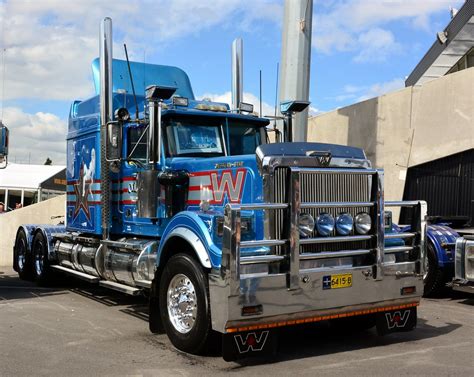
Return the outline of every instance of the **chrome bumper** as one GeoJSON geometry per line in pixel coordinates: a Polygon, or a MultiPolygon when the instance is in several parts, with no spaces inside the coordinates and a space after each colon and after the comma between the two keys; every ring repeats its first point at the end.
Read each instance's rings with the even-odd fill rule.
{"type": "MultiPolygon", "coordinates": [[[[422,278],[425,254],[426,212],[426,203],[422,201],[383,203],[383,173],[375,170],[369,172],[373,177],[372,201],[361,203],[318,203],[300,202],[300,176],[310,169],[291,168],[290,203],[228,204],[225,210],[222,261],[220,270],[213,271],[209,276],[212,325],[214,330],[224,333],[254,328],[264,328],[396,309],[418,304],[423,290],[422,278]],[[355,237],[368,237],[374,247],[364,250],[346,250],[315,253],[301,253],[300,245],[335,241],[324,237],[300,239],[298,225],[301,210],[307,208],[323,208],[329,206],[347,207],[372,206],[375,219],[373,232],[366,236],[333,237],[339,242],[353,241],[355,237]],[[272,211],[287,210],[289,225],[285,239],[270,239],[251,241],[241,241],[240,219],[242,210],[272,211]],[[411,246],[384,248],[384,207],[413,207],[417,214],[410,233],[389,234],[387,238],[411,239],[411,246]],[[361,266],[308,267],[308,261],[329,260],[338,260],[361,255],[373,255],[374,264],[361,266]],[[352,287],[339,289],[323,289],[323,279],[329,275],[352,273],[352,287]],[[283,246],[283,253],[277,255],[272,253],[256,256],[240,256],[243,248],[283,246]],[[384,261],[387,254],[413,252],[417,257],[408,262],[396,263],[384,261]],[[251,272],[244,266],[269,267],[263,270],[251,272]],[[407,294],[402,292],[405,287],[414,287],[414,292],[407,294]]],[[[351,174],[368,174],[367,170],[353,169],[351,174]]],[[[348,172],[335,169],[324,173],[334,174],[348,172]]]]}

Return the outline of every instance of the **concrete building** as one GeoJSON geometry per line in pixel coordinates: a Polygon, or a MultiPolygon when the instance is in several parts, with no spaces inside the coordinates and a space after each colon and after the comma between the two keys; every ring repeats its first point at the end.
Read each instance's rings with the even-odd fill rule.
{"type": "MultiPolygon", "coordinates": [[[[420,199],[430,198],[429,211],[430,215],[461,215],[469,217],[472,225],[474,217],[474,68],[468,68],[474,65],[474,0],[468,0],[455,16],[442,34],[445,38],[438,36],[431,48],[407,79],[407,88],[310,118],[308,125],[308,141],[328,142],[363,147],[375,167],[385,169],[385,198],[391,200],[411,199],[409,195],[415,195],[420,199]],[[459,196],[454,191],[460,188],[441,175],[432,185],[445,186],[434,193],[420,195],[421,190],[410,191],[406,186],[407,177],[413,177],[412,171],[436,161],[443,162],[447,158],[460,153],[465,154],[467,178],[463,180],[463,202],[459,202],[459,196]],[[442,200],[450,205],[437,206],[442,200]]],[[[431,166],[434,176],[440,164],[431,166]]]]}
{"type": "Polygon", "coordinates": [[[31,165],[9,163],[5,169],[0,170],[0,202],[3,202],[7,208],[15,208],[16,203],[21,203],[23,207],[33,203],[40,202],[58,195],[65,194],[66,190],[66,181],[65,166],[31,165]]]}

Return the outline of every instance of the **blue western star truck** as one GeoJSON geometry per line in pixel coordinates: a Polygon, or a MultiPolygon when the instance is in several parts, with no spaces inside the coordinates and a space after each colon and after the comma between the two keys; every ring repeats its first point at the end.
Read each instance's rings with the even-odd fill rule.
{"type": "Polygon", "coordinates": [[[285,142],[270,143],[267,134],[268,119],[257,117],[247,105],[231,111],[226,104],[195,99],[188,75],[177,67],[112,60],[112,28],[110,19],[106,17],[101,26],[100,58],[92,63],[97,95],[89,99],[72,103],[67,138],[67,198],[65,226],[26,224],[18,228],[14,250],[14,267],[21,277],[46,284],[56,273],[66,273],[99,285],[133,295],[144,294],[149,298],[149,325],[152,332],[166,332],[175,348],[192,353],[204,352],[210,344],[221,342],[223,358],[230,360],[274,350],[279,328],[321,321],[352,318],[368,326],[376,326],[380,334],[411,330],[416,326],[418,305],[423,291],[426,204],[422,202],[384,202],[383,171],[372,168],[362,149],[352,147],[319,143],[291,142],[291,114],[305,104],[297,101],[281,104],[285,115],[285,142]],[[416,212],[411,225],[403,229],[395,229],[385,214],[386,207],[410,207],[416,212]]]}

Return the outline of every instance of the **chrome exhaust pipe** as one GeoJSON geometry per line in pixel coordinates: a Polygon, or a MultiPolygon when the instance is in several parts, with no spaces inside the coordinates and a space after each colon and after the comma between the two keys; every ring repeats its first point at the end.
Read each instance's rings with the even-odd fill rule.
{"type": "Polygon", "coordinates": [[[243,42],[241,38],[236,38],[232,44],[232,110],[238,111],[243,98],[243,42]]]}
{"type": "Polygon", "coordinates": [[[106,130],[108,122],[112,121],[114,117],[113,113],[112,72],[112,45],[113,41],[112,36],[112,19],[107,17],[102,20],[100,31],[100,116],[100,133],[101,141],[100,154],[101,176],[101,193],[102,214],[101,218],[102,232],[103,239],[109,239],[110,217],[110,171],[109,164],[106,159],[107,134],[106,130]]]}

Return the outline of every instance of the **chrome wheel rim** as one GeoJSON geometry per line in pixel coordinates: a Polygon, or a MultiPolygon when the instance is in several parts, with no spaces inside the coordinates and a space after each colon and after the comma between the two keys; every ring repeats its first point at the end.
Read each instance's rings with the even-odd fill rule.
{"type": "Polygon", "coordinates": [[[424,259],[424,263],[423,261],[424,269],[423,280],[426,280],[427,275],[428,277],[429,263],[428,258],[425,254],[424,259]]]}
{"type": "Polygon", "coordinates": [[[170,321],[174,328],[180,333],[185,334],[192,330],[193,327],[196,320],[197,308],[197,300],[195,288],[190,279],[185,274],[177,274],[170,281],[167,292],[167,308],[170,321]]]}
{"type": "Polygon", "coordinates": [[[20,241],[17,253],[17,261],[18,269],[21,271],[23,271],[25,267],[26,261],[26,249],[25,245],[23,241],[20,241]]]}
{"type": "Polygon", "coordinates": [[[41,275],[43,271],[43,268],[44,258],[42,250],[42,243],[38,242],[35,248],[34,257],[34,264],[37,276],[41,275]]]}

